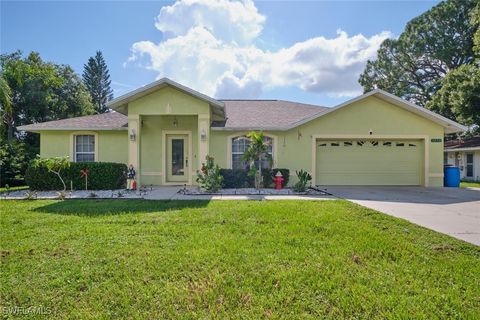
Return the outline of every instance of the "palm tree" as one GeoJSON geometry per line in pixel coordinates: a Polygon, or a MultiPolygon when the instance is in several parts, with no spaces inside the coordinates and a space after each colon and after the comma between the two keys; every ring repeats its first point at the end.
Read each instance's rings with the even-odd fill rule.
{"type": "Polygon", "coordinates": [[[2,114],[3,121],[7,124],[7,140],[10,141],[13,137],[13,110],[11,100],[11,96],[12,92],[10,87],[8,83],[2,74],[0,74],[0,103],[2,114]]]}
{"type": "Polygon", "coordinates": [[[262,178],[262,161],[266,159],[272,161],[271,155],[267,152],[270,146],[269,142],[265,141],[263,132],[256,132],[252,131],[246,136],[250,139],[250,143],[248,148],[245,152],[243,156],[244,160],[250,163],[251,167],[256,171],[255,162],[258,162],[258,170],[255,175],[255,187],[259,189],[262,178]]]}

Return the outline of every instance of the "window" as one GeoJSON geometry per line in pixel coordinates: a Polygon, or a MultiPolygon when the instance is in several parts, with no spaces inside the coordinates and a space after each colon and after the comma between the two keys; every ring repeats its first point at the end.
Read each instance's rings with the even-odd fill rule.
{"type": "Polygon", "coordinates": [[[473,154],[470,153],[466,155],[466,176],[471,178],[472,176],[473,178],[473,154]]]}
{"type": "MultiPolygon", "coordinates": [[[[243,160],[243,156],[244,152],[248,149],[250,142],[249,138],[243,136],[232,138],[232,169],[244,169],[244,170],[248,169],[248,164],[243,160]]],[[[273,158],[273,139],[265,136],[264,141],[268,143],[268,152],[273,158]]],[[[262,159],[262,168],[271,168],[270,160],[266,159],[262,159]]],[[[258,168],[259,164],[260,163],[256,162],[255,164],[258,168]]]]}
{"type": "Polygon", "coordinates": [[[76,135],[75,138],[74,152],[75,162],[95,162],[95,135],[76,135]]]}

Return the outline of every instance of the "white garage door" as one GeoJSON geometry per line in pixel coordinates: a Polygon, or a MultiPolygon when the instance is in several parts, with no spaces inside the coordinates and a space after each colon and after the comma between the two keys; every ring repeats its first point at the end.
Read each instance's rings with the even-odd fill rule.
{"type": "Polygon", "coordinates": [[[326,140],[322,141],[318,140],[316,154],[316,185],[423,185],[423,142],[419,140],[408,140],[404,141],[394,140],[326,140]]]}

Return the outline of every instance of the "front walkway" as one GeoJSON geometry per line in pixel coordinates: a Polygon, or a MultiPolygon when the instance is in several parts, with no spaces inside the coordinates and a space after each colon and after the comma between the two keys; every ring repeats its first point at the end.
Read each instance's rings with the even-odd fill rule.
{"type": "Polygon", "coordinates": [[[416,224],[480,246],[480,189],[439,188],[409,187],[370,187],[326,187],[328,192],[336,196],[375,210],[397,217],[405,219],[416,224]]]}

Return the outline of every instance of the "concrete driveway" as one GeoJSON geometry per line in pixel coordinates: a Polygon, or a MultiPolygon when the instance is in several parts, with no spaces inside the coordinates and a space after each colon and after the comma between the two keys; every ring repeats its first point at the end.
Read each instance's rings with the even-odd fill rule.
{"type": "Polygon", "coordinates": [[[436,188],[408,187],[331,187],[321,187],[336,197],[343,198],[366,207],[397,217],[402,218],[419,225],[480,246],[480,189],[436,188]]]}

